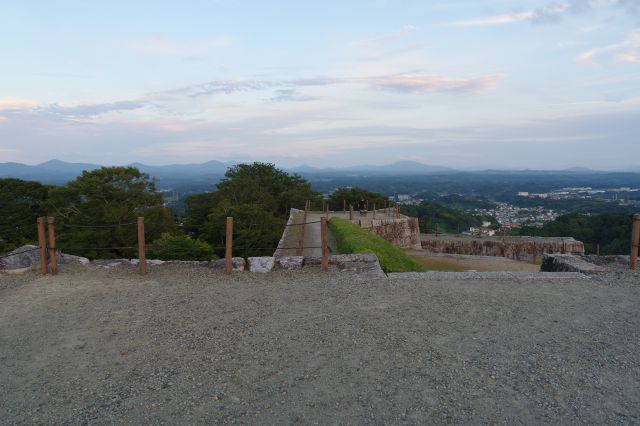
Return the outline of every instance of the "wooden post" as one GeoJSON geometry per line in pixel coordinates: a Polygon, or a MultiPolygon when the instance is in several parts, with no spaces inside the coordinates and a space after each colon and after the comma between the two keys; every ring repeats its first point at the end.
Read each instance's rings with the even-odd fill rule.
{"type": "Polygon", "coordinates": [[[57,275],[57,262],[56,249],[55,226],[55,220],[53,217],[49,217],[48,220],[49,245],[50,266],[52,275],[57,275]]]}
{"type": "Polygon", "coordinates": [[[37,217],[37,228],[39,248],[39,260],[40,270],[41,274],[46,275],[47,273],[47,260],[46,245],[45,226],[45,222],[44,217],[37,217]]]}
{"type": "Polygon", "coordinates": [[[322,270],[327,273],[328,270],[329,259],[328,240],[327,219],[323,216],[321,219],[321,230],[322,252],[322,270]]]}
{"type": "Polygon", "coordinates": [[[349,220],[353,220],[353,205],[350,204],[349,216],[349,220]]]}
{"type": "Polygon", "coordinates": [[[376,211],[376,205],[374,202],[373,207],[373,217],[371,218],[375,219],[376,211]]]}
{"type": "Polygon", "coordinates": [[[635,214],[633,220],[632,239],[631,244],[631,248],[630,265],[632,270],[635,270],[637,267],[639,250],[640,242],[640,214],[635,214]]]}
{"type": "Polygon", "coordinates": [[[600,245],[601,244],[597,243],[596,248],[596,255],[599,256],[600,256],[600,245]]]}
{"type": "Polygon", "coordinates": [[[145,236],[144,217],[137,217],[137,236],[138,244],[139,266],[139,272],[142,277],[146,274],[146,263],[145,240],[145,236]]]}
{"type": "Polygon", "coordinates": [[[346,200],[343,200],[343,211],[346,215],[346,200]]]}
{"type": "Polygon", "coordinates": [[[226,273],[231,273],[233,268],[232,260],[233,252],[232,247],[233,249],[233,217],[226,217],[226,227],[225,250],[225,269],[226,273]]]}

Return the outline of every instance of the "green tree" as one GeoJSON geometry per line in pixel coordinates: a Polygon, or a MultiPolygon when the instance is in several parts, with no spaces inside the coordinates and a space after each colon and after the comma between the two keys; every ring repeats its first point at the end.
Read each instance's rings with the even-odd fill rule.
{"type": "Polygon", "coordinates": [[[251,204],[234,205],[222,205],[214,208],[207,218],[202,228],[201,239],[208,242],[214,247],[214,251],[220,256],[224,256],[224,251],[226,232],[226,217],[233,217],[234,221],[233,231],[233,244],[234,248],[233,255],[242,257],[271,255],[278,243],[287,220],[283,217],[279,217],[259,206],[251,204]]]}
{"type": "Polygon", "coordinates": [[[417,205],[405,205],[401,206],[401,212],[406,215],[419,218],[420,228],[423,233],[431,233],[435,232],[436,226],[439,233],[457,233],[458,229],[462,231],[472,227],[481,226],[484,220],[497,224],[495,218],[487,218],[480,216],[470,214],[429,201],[424,201],[417,205]]]}
{"type": "Polygon", "coordinates": [[[185,231],[191,235],[198,237],[200,234],[202,225],[205,223],[206,219],[218,202],[218,196],[215,192],[190,195],[184,199],[185,206],[184,225],[185,231]]]}
{"type": "Polygon", "coordinates": [[[183,234],[179,235],[173,235],[169,233],[163,233],[160,238],[155,240],[152,244],[147,247],[147,258],[165,260],[210,260],[214,258],[213,251],[210,245],[205,242],[199,240],[195,240],[183,234]]]}
{"type": "Polygon", "coordinates": [[[156,192],[153,180],[146,174],[133,167],[104,167],[90,172],[84,171],[82,175],[62,187],[56,187],[50,190],[46,206],[50,215],[55,216],[58,224],[57,245],[67,252],[94,258],[134,257],[136,250],[111,247],[128,247],[136,245],[137,237],[135,222],[137,217],[145,216],[146,241],[158,239],[163,232],[176,233],[177,229],[173,215],[163,204],[162,194],[156,192]],[[99,248],[112,248],[105,250],[99,248]]]}
{"type": "Polygon", "coordinates": [[[225,202],[232,206],[252,204],[272,213],[276,216],[284,217],[288,216],[290,207],[303,208],[306,200],[311,200],[317,205],[321,204],[321,195],[311,189],[311,184],[297,174],[291,175],[277,168],[273,164],[267,163],[255,162],[251,164],[242,164],[231,167],[225,174],[225,178],[219,183],[216,195],[218,203],[225,202]]]}
{"type": "Polygon", "coordinates": [[[343,210],[345,200],[347,211],[351,204],[356,211],[358,208],[358,202],[362,199],[368,202],[369,209],[373,210],[374,204],[377,209],[384,208],[387,197],[379,193],[369,191],[358,187],[352,188],[340,188],[331,193],[328,199],[329,208],[330,210],[339,211],[343,210]]]}
{"type": "Polygon", "coordinates": [[[600,247],[600,254],[605,255],[628,254],[630,250],[631,233],[633,221],[633,215],[621,213],[605,213],[597,215],[586,215],[575,213],[558,217],[555,221],[547,223],[541,228],[524,227],[520,229],[519,235],[554,237],[572,237],[584,243],[586,254],[596,254],[598,243],[600,247]]]}
{"type": "MultiPolygon", "coordinates": [[[[223,247],[225,242],[226,216],[234,217],[234,252],[236,256],[252,256],[269,255],[278,244],[291,207],[302,208],[307,200],[311,200],[317,206],[321,206],[321,195],[311,189],[311,185],[299,175],[290,175],[271,164],[258,162],[250,164],[242,164],[229,168],[223,180],[218,184],[218,192],[191,196],[186,201],[185,227],[197,236],[215,247],[223,247]]],[[[217,248],[216,253],[222,255],[224,250],[217,248]]]]}
{"type": "Polygon", "coordinates": [[[12,250],[24,244],[37,241],[36,218],[45,214],[44,204],[47,198],[49,188],[37,182],[27,181],[17,179],[0,179],[0,226],[0,253],[12,250]]]}

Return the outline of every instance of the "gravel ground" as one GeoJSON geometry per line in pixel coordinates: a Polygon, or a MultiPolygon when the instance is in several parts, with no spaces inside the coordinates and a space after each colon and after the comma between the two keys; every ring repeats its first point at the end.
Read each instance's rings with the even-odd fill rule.
{"type": "Polygon", "coordinates": [[[620,269],[590,280],[552,282],[520,281],[363,281],[348,273],[320,273],[314,269],[266,274],[237,273],[229,276],[194,266],[163,265],[152,267],[149,276],[140,279],[130,266],[111,270],[67,265],[56,278],[29,274],[19,277],[0,276],[0,423],[73,424],[237,423],[248,424],[440,424],[445,423],[552,424],[636,424],[640,422],[640,274],[620,269]]]}

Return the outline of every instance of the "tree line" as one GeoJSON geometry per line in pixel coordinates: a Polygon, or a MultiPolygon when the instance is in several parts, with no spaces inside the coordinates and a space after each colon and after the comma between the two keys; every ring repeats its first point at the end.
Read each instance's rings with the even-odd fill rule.
{"type": "MultiPolygon", "coordinates": [[[[314,210],[321,210],[323,203],[322,195],[312,189],[311,184],[299,175],[291,175],[277,168],[273,164],[256,162],[251,164],[241,164],[229,168],[224,177],[211,191],[185,197],[185,212],[177,218],[172,210],[164,205],[162,193],[158,192],[153,178],[133,167],[107,167],[85,172],[65,185],[55,186],[17,179],[0,179],[0,254],[37,240],[35,223],[38,216],[52,216],[56,218],[57,247],[67,253],[94,258],[122,258],[137,257],[136,246],[137,241],[136,222],[138,216],[144,216],[148,257],[164,259],[204,260],[223,255],[226,229],[226,216],[234,217],[234,256],[253,256],[270,255],[277,245],[284,229],[291,207],[304,208],[306,200],[310,200],[314,210]]],[[[332,210],[342,209],[343,201],[355,205],[360,198],[364,197],[383,206],[384,196],[355,188],[337,190],[327,201],[332,210]]]]}

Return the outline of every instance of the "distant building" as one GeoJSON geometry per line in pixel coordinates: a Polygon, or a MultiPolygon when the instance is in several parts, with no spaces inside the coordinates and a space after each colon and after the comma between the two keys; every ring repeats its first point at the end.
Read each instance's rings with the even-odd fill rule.
{"type": "Polygon", "coordinates": [[[517,195],[521,197],[529,197],[529,192],[518,192],[518,194],[517,195]]]}

